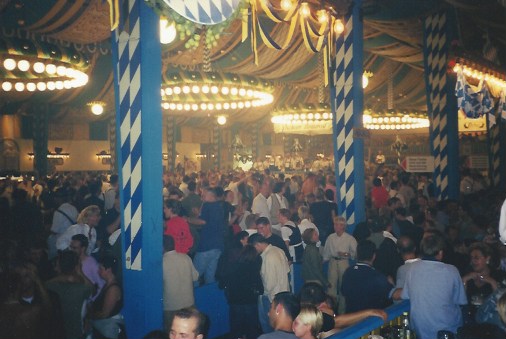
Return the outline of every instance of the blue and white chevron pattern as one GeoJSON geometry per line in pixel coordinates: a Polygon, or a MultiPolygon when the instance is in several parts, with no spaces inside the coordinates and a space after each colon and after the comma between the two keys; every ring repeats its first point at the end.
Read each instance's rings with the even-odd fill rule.
{"type": "Polygon", "coordinates": [[[428,108],[432,118],[431,135],[432,146],[434,158],[434,178],[436,186],[436,195],[438,199],[443,200],[448,198],[448,152],[447,148],[448,142],[447,109],[446,111],[447,102],[446,91],[447,77],[446,72],[447,68],[448,50],[448,46],[446,32],[447,20],[445,12],[428,17],[425,21],[424,29],[425,37],[424,51],[426,60],[425,71],[428,75],[427,94],[428,92],[428,108]]]}
{"type": "Polygon", "coordinates": [[[110,159],[110,167],[112,172],[115,173],[117,172],[116,153],[116,123],[115,119],[110,119],[109,124],[109,141],[111,158],[110,159]]]}
{"type": "Polygon", "coordinates": [[[336,165],[339,185],[338,190],[338,209],[340,214],[347,219],[347,224],[355,224],[355,189],[354,148],[353,129],[354,125],[353,116],[353,106],[354,102],[353,91],[353,79],[354,75],[353,60],[353,18],[351,15],[345,25],[345,34],[341,34],[337,39],[336,67],[333,76],[333,80],[336,88],[335,101],[337,135],[336,152],[337,150],[336,165]]]}
{"type": "Polygon", "coordinates": [[[165,3],[179,14],[191,21],[202,24],[210,25],[220,23],[224,21],[230,17],[238,6],[241,0],[164,0],[165,3]]]}
{"type": "Polygon", "coordinates": [[[123,26],[116,30],[115,37],[118,47],[118,62],[116,66],[118,71],[119,93],[120,136],[121,152],[119,168],[121,168],[123,197],[125,241],[125,254],[126,268],[133,270],[142,270],[142,157],[141,128],[141,103],[140,86],[141,82],[140,67],[140,7],[138,2],[143,0],[128,0],[128,13],[121,13],[127,17],[122,21],[123,26]]]}
{"type": "Polygon", "coordinates": [[[493,187],[499,187],[500,181],[500,139],[500,123],[489,128],[490,141],[490,146],[491,148],[489,153],[492,157],[491,161],[492,165],[491,171],[492,177],[492,183],[493,187]]]}
{"type": "Polygon", "coordinates": [[[502,120],[506,120],[506,92],[504,91],[502,91],[500,95],[498,107],[498,118],[500,117],[502,120]]]}

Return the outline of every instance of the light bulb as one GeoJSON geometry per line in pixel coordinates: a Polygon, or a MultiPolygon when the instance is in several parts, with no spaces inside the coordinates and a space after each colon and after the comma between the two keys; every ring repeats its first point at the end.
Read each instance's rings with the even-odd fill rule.
{"type": "Polygon", "coordinates": [[[9,71],[11,71],[15,69],[16,65],[16,63],[14,59],[8,58],[10,59],[5,59],[3,64],[5,69],[9,71]]]}
{"type": "Polygon", "coordinates": [[[168,23],[168,20],[164,19],[160,19],[160,43],[164,44],[168,44],[172,43],[175,39],[177,35],[177,32],[175,22],[168,23]]]}
{"type": "Polygon", "coordinates": [[[25,72],[30,68],[30,63],[26,60],[20,60],[17,65],[19,70],[25,72]]]}
{"type": "Polygon", "coordinates": [[[341,34],[344,30],[344,25],[340,19],[336,19],[334,25],[334,31],[337,35],[341,34]]]}
{"type": "Polygon", "coordinates": [[[91,109],[92,113],[97,116],[102,114],[104,110],[104,109],[103,105],[98,103],[94,103],[93,105],[92,103],[91,109]]]}
{"type": "Polygon", "coordinates": [[[287,11],[288,11],[292,8],[293,4],[291,0],[281,0],[280,5],[282,10],[287,11]]]}
{"type": "Polygon", "coordinates": [[[217,117],[217,122],[219,125],[223,125],[226,124],[227,120],[227,118],[225,116],[221,115],[217,117]]]}
{"type": "Polygon", "coordinates": [[[369,81],[367,76],[364,74],[363,73],[362,80],[362,87],[365,89],[368,85],[369,81]]]}

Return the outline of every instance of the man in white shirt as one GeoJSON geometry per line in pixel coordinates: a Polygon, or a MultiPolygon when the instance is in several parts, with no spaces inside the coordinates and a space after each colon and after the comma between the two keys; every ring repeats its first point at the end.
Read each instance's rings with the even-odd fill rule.
{"type": "Polygon", "coordinates": [[[267,217],[270,221],[270,210],[268,205],[267,200],[271,193],[270,181],[268,177],[262,176],[261,180],[259,183],[260,187],[259,192],[253,201],[252,206],[252,213],[257,215],[259,217],[267,217]]]}
{"type": "Polygon", "coordinates": [[[268,313],[275,295],[280,292],[285,292],[290,290],[288,274],[290,272],[288,262],[284,252],[279,248],[269,244],[265,238],[260,234],[252,234],[248,240],[248,244],[253,245],[262,258],[261,275],[264,287],[264,294],[259,297],[258,307],[260,324],[264,333],[272,332],[273,330],[269,322],[268,313]]]}
{"type": "Polygon", "coordinates": [[[268,197],[267,202],[270,211],[269,218],[273,230],[275,234],[281,235],[281,229],[282,225],[278,217],[280,209],[286,209],[290,206],[284,194],[285,189],[284,186],[284,182],[276,182],[272,190],[272,194],[268,197]]]}
{"type": "Polygon", "coordinates": [[[340,293],[343,274],[349,266],[349,260],[352,259],[354,260],[356,256],[356,252],[357,242],[353,236],[345,232],[346,226],[346,218],[337,216],[333,220],[335,233],[329,235],[325,244],[323,252],[323,257],[324,261],[329,261],[328,272],[328,278],[330,285],[328,290],[328,294],[336,297],[338,301],[338,308],[339,314],[343,314],[345,311],[345,299],[340,293]]]}

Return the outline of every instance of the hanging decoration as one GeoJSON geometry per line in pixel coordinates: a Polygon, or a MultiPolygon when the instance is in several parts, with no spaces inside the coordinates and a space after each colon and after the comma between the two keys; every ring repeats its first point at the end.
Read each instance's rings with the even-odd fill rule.
{"type": "Polygon", "coordinates": [[[75,49],[62,47],[48,42],[36,42],[32,40],[20,39],[12,39],[4,37],[0,39],[0,91],[35,92],[53,91],[83,87],[88,81],[88,76],[86,72],[89,66],[89,60],[82,54],[75,49]]]}
{"type": "Polygon", "coordinates": [[[468,83],[464,75],[464,73],[461,68],[457,73],[457,80],[455,92],[458,102],[458,107],[463,110],[468,118],[478,118],[485,114],[491,112],[494,104],[491,96],[489,92],[484,79],[480,79],[478,86],[474,86],[468,83]]]}
{"type": "Polygon", "coordinates": [[[363,124],[365,128],[373,130],[407,130],[423,128],[429,128],[430,123],[426,113],[416,112],[390,110],[379,112],[375,112],[369,109],[365,109],[363,116],[363,124]]]}
{"type": "Polygon", "coordinates": [[[330,104],[296,104],[289,106],[277,108],[273,111],[271,121],[273,124],[275,133],[302,134],[314,135],[325,134],[332,134],[332,114],[330,104]]]}
{"type": "Polygon", "coordinates": [[[165,84],[162,88],[161,92],[162,98],[162,108],[172,111],[187,112],[192,111],[207,115],[209,111],[218,111],[244,109],[266,105],[272,103],[274,98],[272,94],[274,87],[270,82],[256,78],[242,75],[214,72],[188,72],[181,71],[177,72],[166,73],[165,84]]]}
{"type": "Polygon", "coordinates": [[[267,47],[278,50],[283,50],[289,47],[296,29],[299,28],[303,38],[304,44],[308,51],[315,53],[322,52],[324,57],[325,85],[328,86],[328,71],[330,54],[333,49],[334,34],[338,34],[342,33],[344,26],[340,19],[335,18],[328,10],[322,7],[316,10],[312,9],[308,2],[294,1],[284,1],[280,2],[280,8],[276,7],[271,1],[257,0],[249,0],[250,7],[242,10],[243,21],[242,28],[242,42],[250,38],[255,64],[258,65],[259,58],[257,44],[259,35],[261,40],[267,47]],[[266,28],[260,19],[259,13],[263,13],[271,20],[277,24],[282,23],[289,25],[289,30],[283,42],[276,42],[266,28]]]}

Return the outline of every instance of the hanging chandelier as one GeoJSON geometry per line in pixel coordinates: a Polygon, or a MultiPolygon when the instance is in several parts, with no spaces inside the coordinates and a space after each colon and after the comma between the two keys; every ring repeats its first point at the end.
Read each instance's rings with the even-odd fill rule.
{"type": "Polygon", "coordinates": [[[243,109],[262,106],[272,103],[274,98],[272,94],[274,87],[270,82],[249,76],[216,72],[184,71],[167,73],[161,91],[163,109],[175,112],[201,112],[243,109]]]}
{"type": "Polygon", "coordinates": [[[2,60],[0,67],[0,91],[7,92],[14,91],[21,92],[50,91],[68,89],[81,87],[87,84],[88,80],[88,76],[85,72],[89,65],[89,60],[75,50],[68,47],[62,47],[46,42],[36,42],[32,40],[0,38],[0,60],[2,60]]]}
{"type": "Polygon", "coordinates": [[[407,130],[423,128],[427,128],[430,126],[430,122],[426,114],[418,112],[396,111],[392,110],[381,112],[375,112],[369,109],[364,111],[363,118],[363,124],[365,128],[373,130],[407,130]]]}
{"type": "MultiPolygon", "coordinates": [[[[306,134],[315,135],[332,133],[332,123],[333,115],[329,104],[305,105],[299,104],[275,110],[271,119],[276,133],[306,134]]],[[[409,130],[430,127],[430,121],[425,113],[389,110],[390,111],[377,112],[367,109],[363,115],[363,126],[368,129],[375,130],[409,130]]]]}
{"type": "Polygon", "coordinates": [[[318,134],[332,134],[332,116],[330,104],[296,104],[290,106],[282,107],[275,110],[272,114],[271,122],[273,123],[275,133],[304,134],[309,134],[313,135],[318,134]]]}

